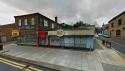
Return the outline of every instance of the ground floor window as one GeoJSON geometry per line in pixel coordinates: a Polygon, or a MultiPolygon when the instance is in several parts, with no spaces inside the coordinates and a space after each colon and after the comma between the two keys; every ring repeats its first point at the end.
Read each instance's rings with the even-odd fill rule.
{"type": "Polygon", "coordinates": [[[120,37],[121,35],[121,30],[116,30],[116,37],[120,37]]]}
{"type": "Polygon", "coordinates": [[[34,32],[28,31],[24,31],[20,33],[22,34],[18,36],[17,39],[17,44],[24,44],[35,45],[37,40],[37,34],[33,31],[34,32]]]}

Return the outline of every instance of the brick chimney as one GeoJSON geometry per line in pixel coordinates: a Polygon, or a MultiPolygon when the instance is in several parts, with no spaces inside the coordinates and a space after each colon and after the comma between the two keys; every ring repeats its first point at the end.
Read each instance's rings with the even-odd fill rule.
{"type": "Polygon", "coordinates": [[[55,20],[55,22],[58,23],[58,17],[56,15],[55,20]]]}

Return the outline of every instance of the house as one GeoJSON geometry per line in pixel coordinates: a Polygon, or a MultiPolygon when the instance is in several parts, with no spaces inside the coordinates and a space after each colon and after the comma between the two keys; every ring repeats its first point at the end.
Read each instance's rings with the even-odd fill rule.
{"type": "Polygon", "coordinates": [[[0,25],[0,35],[2,42],[8,42],[14,40],[14,38],[12,36],[12,30],[16,29],[15,24],[13,22],[12,24],[0,25]]]}
{"type": "Polygon", "coordinates": [[[15,20],[16,30],[20,31],[19,32],[19,36],[17,38],[17,44],[32,45],[39,45],[37,46],[41,45],[45,45],[47,37],[47,31],[59,29],[57,28],[59,27],[57,21],[57,17],[55,17],[55,21],[54,21],[47,17],[39,13],[31,13],[33,14],[29,14],[23,15],[15,16],[15,20]]]}
{"type": "Polygon", "coordinates": [[[110,34],[111,37],[113,38],[117,38],[125,40],[125,11],[121,13],[113,18],[107,23],[110,23],[106,26],[108,26],[108,30],[110,34]]]}
{"type": "Polygon", "coordinates": [[[75,29],[71,26],[70,25],[58,24],[57,19],[59,18],[55,17],[55,21],[52,20],[45,16],[40,14],[41,13],[32,13],[34,14],[29,14],[25,15],[15,16],[15,20],[16,30],[14,30],[15,34],[18,35],[17,40],[17,44],[20,45],[35,45],[39,46],[54,47],[52,46],[56,47],[60,47],[64,48],[62,47],[71,48],[88,48],[93,49],[93,41],[94,33],[95,31],[94,26],[85,27],[79,28],[75,28],[75,29]]]}

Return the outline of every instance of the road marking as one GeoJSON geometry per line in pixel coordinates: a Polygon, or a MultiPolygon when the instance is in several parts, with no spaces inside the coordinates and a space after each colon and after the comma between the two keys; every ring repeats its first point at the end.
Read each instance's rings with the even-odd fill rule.
{"type": "Polygon", "coordinates": [[[36,71],[42,71],[42,70],[32,67],[27,67],[36,71]]]}
{"type": "Polygon", "coordinates": [[[27,67],[25,70],[26,65],[19,63],[9,60],[2,58],[0,58],[0,62],[1,62],[14,67],[27,71],[33,71],[31,70],[38,71],[43,71],[37,68],[31,67],[27,67]]]}
{"type": "Polygon", "coordinates": [[[27,65],[22,64],[12,61],[6,59],[0,58],[0,60],[1,60],[11,63],[16,65],[25,67],[27,65]]]}
{"type": "Polygon", "coordinates": [[[125,45],[117,43],[118,42],[110,41],[117,44],[123,47],[125,47],[125,45]]]}

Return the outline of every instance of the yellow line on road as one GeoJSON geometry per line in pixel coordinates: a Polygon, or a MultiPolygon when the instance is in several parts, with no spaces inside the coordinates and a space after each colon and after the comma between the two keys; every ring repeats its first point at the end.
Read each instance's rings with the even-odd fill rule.
{"type": "MultiPolygon", "coordinates": [[[[0,60],[0,62],[1,62],[14,67],[19,69],[23,69],[25,67],[23,67],[16,65],[10,63],[0,60]]],[[[26,69],[25,71],[32,71],[30,69],[26,69]]]]}
{"type": "Polygon", "coordinates": [[[22,64],[12,61],[6,59],[0,58],[0,60],[1,60],[11,63],[16,65],[25,67],[27,65],[22,64]]]}
{"type": "Polygon", "coordinates": [[[32,67],[27,67],[36,71],[42,71],[42,70],[32,67]]]}
{"type": "Polygon", "coordinates": [[[27,66],[26,65],[19,63],[9,60],[2,58],[0,58],[0,62],[4,63],[9,65],[20,69],[24,69],[26,71],[33,71],[31,70],[38,71],[43,71],[37,68],[31,67],[29,67],[25,69],[23,68],[27,66]]]}

